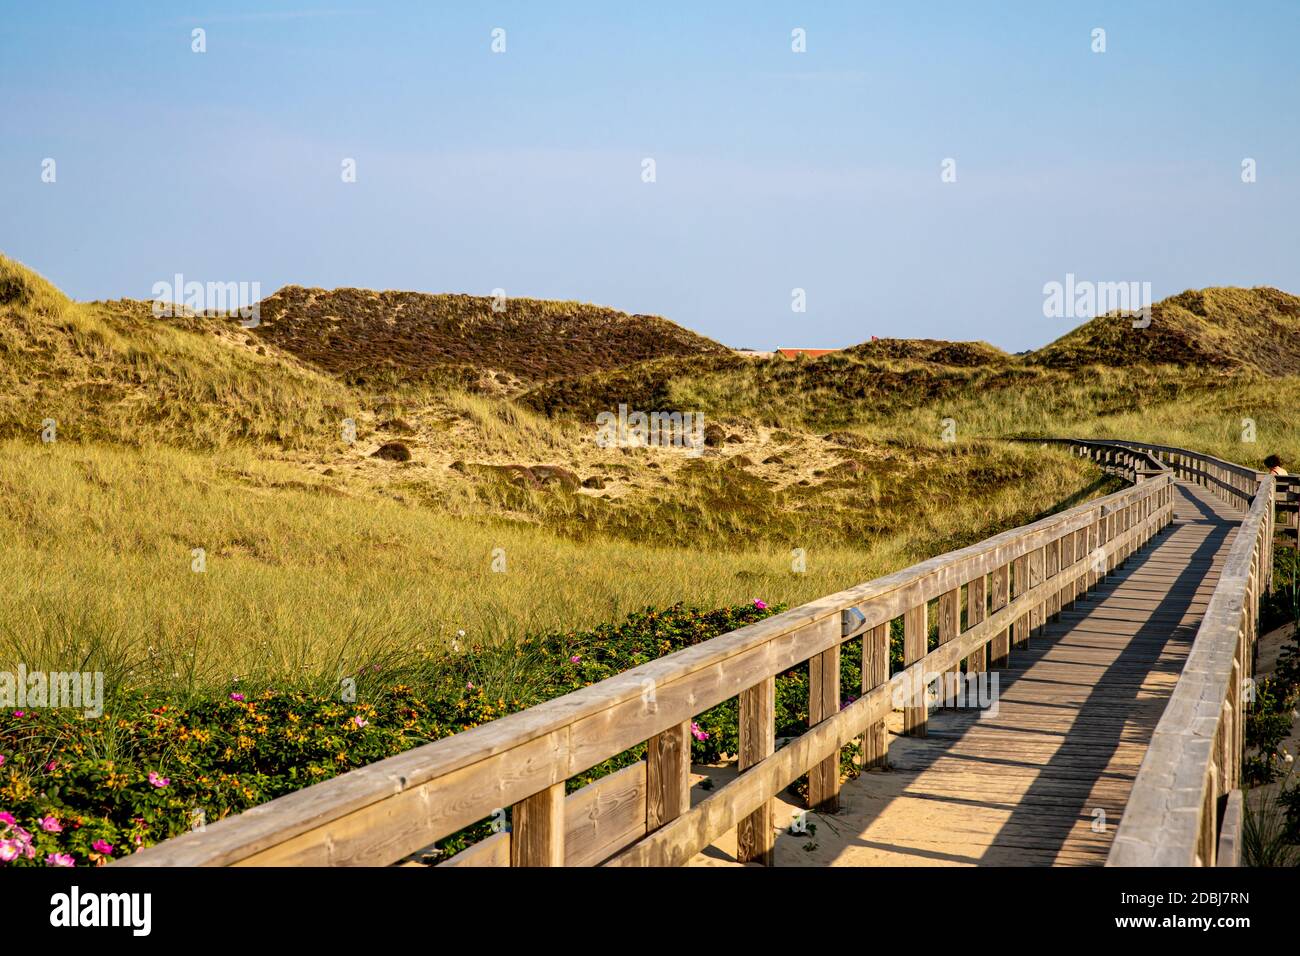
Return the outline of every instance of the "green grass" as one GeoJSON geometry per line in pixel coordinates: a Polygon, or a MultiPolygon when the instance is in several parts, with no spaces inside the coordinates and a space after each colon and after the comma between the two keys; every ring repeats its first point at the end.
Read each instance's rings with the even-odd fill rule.
{"type": "Polygon", "coordinates": [[[1293,822],[1288,818],[1287,808],[1280,798],[1281,788],[1245,790],[1243,810],[1242,845],[1242,864],[1251,867],[1300,867],[1300,847],[1294,841],[1293,822]]]}
{"type": "Polygon", "coordinates": [[[835,356],[813,363],[753,362],[735,369],[676,380],[667,387],[672,407],[704,409],[715,418],[760,420],[771,425],[799,429],[849,428],[875,443],[936,448],[942,446],[944,419],[952,419],[957,444],[989,438],[1020,436],[1118,437],[1193,448],[1256,467],[1271,452],[1300,463],[1300,430],[1294,426],[1294,410],[1300,398],[1300,376],[1270,377],[1248,371],[1229,373],[1173,366],[1091,367],[1066,370],[1027,366],[962,368],[903,361],[885,363],[835,356]],[[1245,419],[1252,421],[1254,442],[1242,440],[1250,435],[1245,419]]]}

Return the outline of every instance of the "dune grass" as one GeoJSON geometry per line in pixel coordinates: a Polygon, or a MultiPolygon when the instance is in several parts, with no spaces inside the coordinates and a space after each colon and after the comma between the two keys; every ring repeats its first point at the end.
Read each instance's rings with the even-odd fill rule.
{"type": "Polygon", "coordinates": [[[322,373],[226,319],[188,315],[159,319],[142,302],[74,303],[36,273],[0,256],[0,477],[0,654],[36,667],[94,666],[122,686],[209,688],[229,681],[327,683],[365,663],[441,653],[461,632],[480,643],[610,622],[647,606],[723,607],[758,599],[797,605],[1110,490],[1090,467],[1059,452],[986,440],[1000,436],[1041,434],[1146,437],[1256,464],[1270,451],[1300,457],[1300,439],[1291,423],[1297,380],[1172,368],[1061,370],[944,346],[863,349],[815,362],[753,361],[713,354],[633,365],[561,384],[540,406],[412,381],[381,397],[322,373]],[[741,459],[732,446],[686,464],[649,451],[592,453],[588,420],[565,407],[573,395],[704,412],[708,421],[734,421],[756,460],[780,452],[782,466],[741,459]],[[614,496],[521,487],[455,463],[459,460],[558,464],[624,482],[614,496]],[[399,466],[373,460],[367,451],[397,431],[415,446],[415,460],[399,466]],[[338,432],[347,416],[357,421],[359,441],[347,446],[338,432]],[[38,439],[46,419],[57,422],[57,442],[38,439]],[[1244,417],[1254,420],[1256,443],[1240,441],[1244,417]],[[806,572],[791,571],[796,548],[805,556],[806,572]],[[206,570],[190,570],[201,548],[206,570]],[[956,441],[942,440],[948,418],[956,441]]]}
{"type": "Polygon", "coordinates": [[[129,301],[81,303],[69,300],[45,279],[0,255],[0,437],[37,437],[47,419],[54,421],[58,438],[135,445],[163,442],[188,448],[211,449],[251,443],[270,443],[281,447],[322,448],[337,437],[340,422],[353,409],[354,399],[342,385],[279,354],[260,353],[233,319],[188,316],[154,317],[147,302],[129,301]]]}
{"type": "MultiPolygon", "coordinates": [[[[921,448],[856,457],[857,474],[778,482],[717,456],[685,467],[650,453],[596,455],[581,421],[546,416],[503,398],[412,381],[380,394],[324,374],[225,317],[157,316],[142,302],[75,303],[31,270],[0,256],[0,536],[0,655],[31,668],[104,670],[113,686],[206,692],[231,682],[325,686],[367,664],[439,657],[454,639],[483,644],[611,622],[648,606],[725,607],[758,599],[795,605],[1037,517],[1089,487],[1096,474],[1079,461],[1015,447],[921,448]],[[459,460],[595,467],[636,481],[619,496],[601,497],[567,488],[523,489],[453,465],[459,460]],[[374,460],[368,451],[396,434],[415,446],[416,460],[399,465],[374,460]],[[357,422],[357,442],[341,440],[339,428],[349,416],[357,422]],[[53,443],[39,438],[45,420],[56,422],[53,443]],[[806,571],[792,571],[798,548],[806,571]]],[[[804,434],[780,446],[835,462],[854,453],[804,434]]]]}
{"type": "MultiPolygon", "coordinates": [[[[682,333],[679,356],[611,367],[569,355],[560,370],[604,369],[547,382],[513,401],[524,380],[468,365],[449,377],[429,342],[394,325],[371,351],[370,320],[447,305],[442,297],[346,292],[331,299],[355,311],[342,356],[331,353],[335,321],[309,312],[319,291],[292,289],[285,294],[305,310],[252,335],[228,317],[154,317],[145,302],[73,303],[44,279],[0,255],[0,670],[104,672],[110,716],[72,746],[88,774],[87,807],[99,798],[96,760],[135,761],[142,800],[158,799],[139,759],[155,725],[185,736],[190,713],[205,713],[221,727],[250,694],[281,702],[312,694],[311,714],[360,730],[338,703],[341,679],[356,679],[358,717],[384,702],[426,694],[452,708],[456,721],[400,733],[375,746],[334,755],[334,730],[323,728],[324,766],[280,753],[272,762],[289,777],[262,791],[232,777],[224,813],[313,780],[603,678],[623,652],[665,653],[670,644],[625,642],[669,619],[738,621],[761,611],[752,601],[793,607],[1113,490],[1119,483],[1058,449],[997,440],[1030,435],[1148,438],[1258,466],[1269,452],[1300,460],[1294,416],[1299,378],[1170,366],[1063,368],[1004,355],[980,345],[882,342],[814,362],[744,360],[682,333]],[[697,459],[669,449],[596,448],[591,416],[624,402],[636,408],[701,412],[726,433],[697,459]],[[574,472],[554,484],[516,483],[509,477],[541,464],[574,472]],[[410,461],[385,461],[371,452],[394,439],[410,444],[410,461]],[[440,374],[412,375],[392,355],[417,356],[440,374]],[[683,604],[715,615],[679,609],[638,621],[637,612],[683,604]],[[56,421],[57,441],[40,440],[45,420],[56,421]],[[339,435],[345,418],[356,424],[355,442],[339,435]],[[581,655],[562,649],[586,631],[581,655]],[[536,635],[555,653],[537,654],[536,635]]],[[[31,737],[10,762],[0,797],[36,805],[59,786],[69,730],[52,719],[48,739],[31,737]]],[[[452,350],[531,333],[525,313],[497,320],[482,300],[449,297],[465,322],[505,323],[485,329],[453,324],[452,350]]],[[[656,325],[609,313],[615,339],[657,356],[656,325]]],[[[507,367],[527,377],[550,351],[569,348],[562,337],[507,367]]],[[[541,304],[537,315],[568,335],[567,305],[541,304]]],[[[1282,346],[1245,356],[1278,362],[1290,353],[1282,346]]],[[[149,762],[175,757],[169,737],[149,762]]]]}
{"type": "Polygon", "coordinates": [[[800,429],[848,428],[877,443],[942,448],[945,420],[950,419],[957,444],[991,438],[1028,436],[1115,437],[1189,447],[1258,468],[1270,452],[1300,464],[1300,428],[1296,427],[1295,410],[1300,400],[1300,376],[1267,376],[1248,370],[1230,372],[1165,365],[1060,369],[1025,366],[962,368],[907,361],[866,361],[835,355],[812,363],[758,362],[669,382],[672,407],[706,409],[716,418],[752,418],[777,426],[800,429]]]}
{"type": "Polygon", "coordinates": [[[440,655],[454,641],[483,643],[619,620],[631,611],[683,601],[703,608],[743,604],[756,598],[795,605],[928,557],[937,538],[916,531],[961,529],[969,541],[1052,508],[1078,489],[1068,466],[1051,482],[968,500],[935,498],[927,515],[899,513],[895,529],[865,536],[854,548],[810,539],[736,547],[667,538],[655,544],[610,537],[575,542],[541,527],[453,518],[437,510],[380,497],[351,497],[283,462],[265,462],[240,449],[206,455],[159,447],[140,449],[11,441],[0,446],[0,532],[9,544],[0,554],[0,667],[22,660],[30,669],[103,669],[112,685],[209,691],[238,677],[247,687],[286,681],[303,686],[327,686],[364,665],[440,655]],[[793,572],[791,549],[804,548],[806,571],[793,572]],[[196,549],[203,549],[204,570],[195,572],[196,549]]]}

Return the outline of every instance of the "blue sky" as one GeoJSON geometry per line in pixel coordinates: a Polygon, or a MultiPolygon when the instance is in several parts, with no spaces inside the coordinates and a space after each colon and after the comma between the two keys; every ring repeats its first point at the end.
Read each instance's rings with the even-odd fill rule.
{"type": "Polygon", "coordinates": [[[662,315],[733,346],[841,347],[876,335],[981,338],[1013,351],[1045,344],[1076,323],[1043,317],[1043,284],[1073,275],[1096,282],[1150,281],[1155,298],[1206,285],[1272,285],[1300,294],[1300,4],[1289,3],[519,3],[87,2],[5,3],[0,41],[0,248],[79,298],[150,297],[153,284],[180,271],[187,279],[259,282],[265,294],[287,283],[571,298],[662,315]],[[806,289],[807,312],[791,312],[791,289],[806,289]],[[793,28],[806,29],[807,53],[791,52],[793,28]],[[357,160],[357,182],[341,182],[343,158],[357,160]],[[207,53],[191,52],[193,28],[206,30],[207,53]],[[506,30],[506,53],[490,51],[493,28],[506,30]],[[1241,161],[1256,160],[1257,182],[1241,182],[1241,161]],[[57,182],[41,182],[43,159],[56,159],[57,182]],[[1091,52],[1095,27],[1106,29],[1106,53],[1091,52]],[[957,182],[940,181],[944,159],[956,160],[957,182]],[[641,181],[645,157],[655,159],[657,182],[641,181]]]}

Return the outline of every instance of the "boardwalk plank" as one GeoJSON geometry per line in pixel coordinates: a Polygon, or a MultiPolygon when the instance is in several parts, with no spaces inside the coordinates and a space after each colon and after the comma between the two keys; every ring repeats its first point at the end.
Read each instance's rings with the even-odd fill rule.
{"type": "MultiPolygon", "coordinates": [[[[862,830],[830,862],[839,865],[1102,865],[1151,736],[1171,693],[1210,598],[1242,512],[1197,485],[1179,481],[1175,488],[1175,516],[1168,528],[1038,630],[1029,646],[1012,645],[1008,665],[998,670],[998,713],[945,709],[929,714],[927,737],[903,736],[899,714],[890,721],[889,762],[894,771],[868,773],[843,786],[843,812],[825,819],[836,830],[851,822],[862,830]]],[[[808,862],[804,836],[779,836],[777,862],[808,862]]],[[[992,579],[995,606],[1006,583],[996,572],[992,579]]]]}

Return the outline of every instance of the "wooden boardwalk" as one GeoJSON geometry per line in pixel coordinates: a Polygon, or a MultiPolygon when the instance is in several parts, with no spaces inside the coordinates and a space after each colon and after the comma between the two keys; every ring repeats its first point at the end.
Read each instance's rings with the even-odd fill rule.
{"type": "Polygon", "coordinates": [[[422,857],[436,841],[490,819],[494,832],[439,865],[471,866],[882,865],[984,865],[1233,866],[1241,861],[1243,732],[1261,598],[1272,579],[1276,511],[1296,512],[1295,492],[1266,473],[1189,449],[1117,440],[1034,438],[1044,450],[1067,449],[1127,483],[1122,489],[686,647],[555,699],[304,788],[115,862],[118,866],[388,865],[422,857]],[[692,723],[728,699],[737,701],[738,754],[730,767],[697,768],[690,764],[692,723]],[[925,682],[962,668],[996,683],[996,708],[926,711],[925,682]],[[809,725],[794,738],[776,740],[776,681],[801,664],[807,667],[809,725]],[[846,784],[838,773],[845,748],[857,742],[870,770],[846,784]],[[841,649],[862,650],[861,687],[844,687],[841,649]],[[622,767],[569,792],[573,778],[615,757],[622,767]],[[903,667],[890,675],[890,642],[901,630],[903,667]],[[808,808],[796,805],[790,787],[806,777],[808,808]],[[645,760],[627,762],[623,755],[644,743],[645,760]]]}
{"type": "MultiPolygon", "coordinates": [[[[890,720],[889,771],[873,771],[844,786],[839,814],[808,814],[816,832],[811,836],[781,832],[776,845],[776,865],[1103,865],[1150,737],[1174,688],[1243,512],[1196,484],[1180,481],[1175,488],[1175,521],[1158,536],[1024,646],[1012,650],[1010,665],[1000,671],[997,715],[967,710],[933,710],[927,738],[901,736],[901,714],[890,720]]],[[[733,862],[734,843],[720,841],[691,862],[708,866],[733,862]]],[[[775,814],[783,827],[798,810],[784,793],[775,814]]]]}

